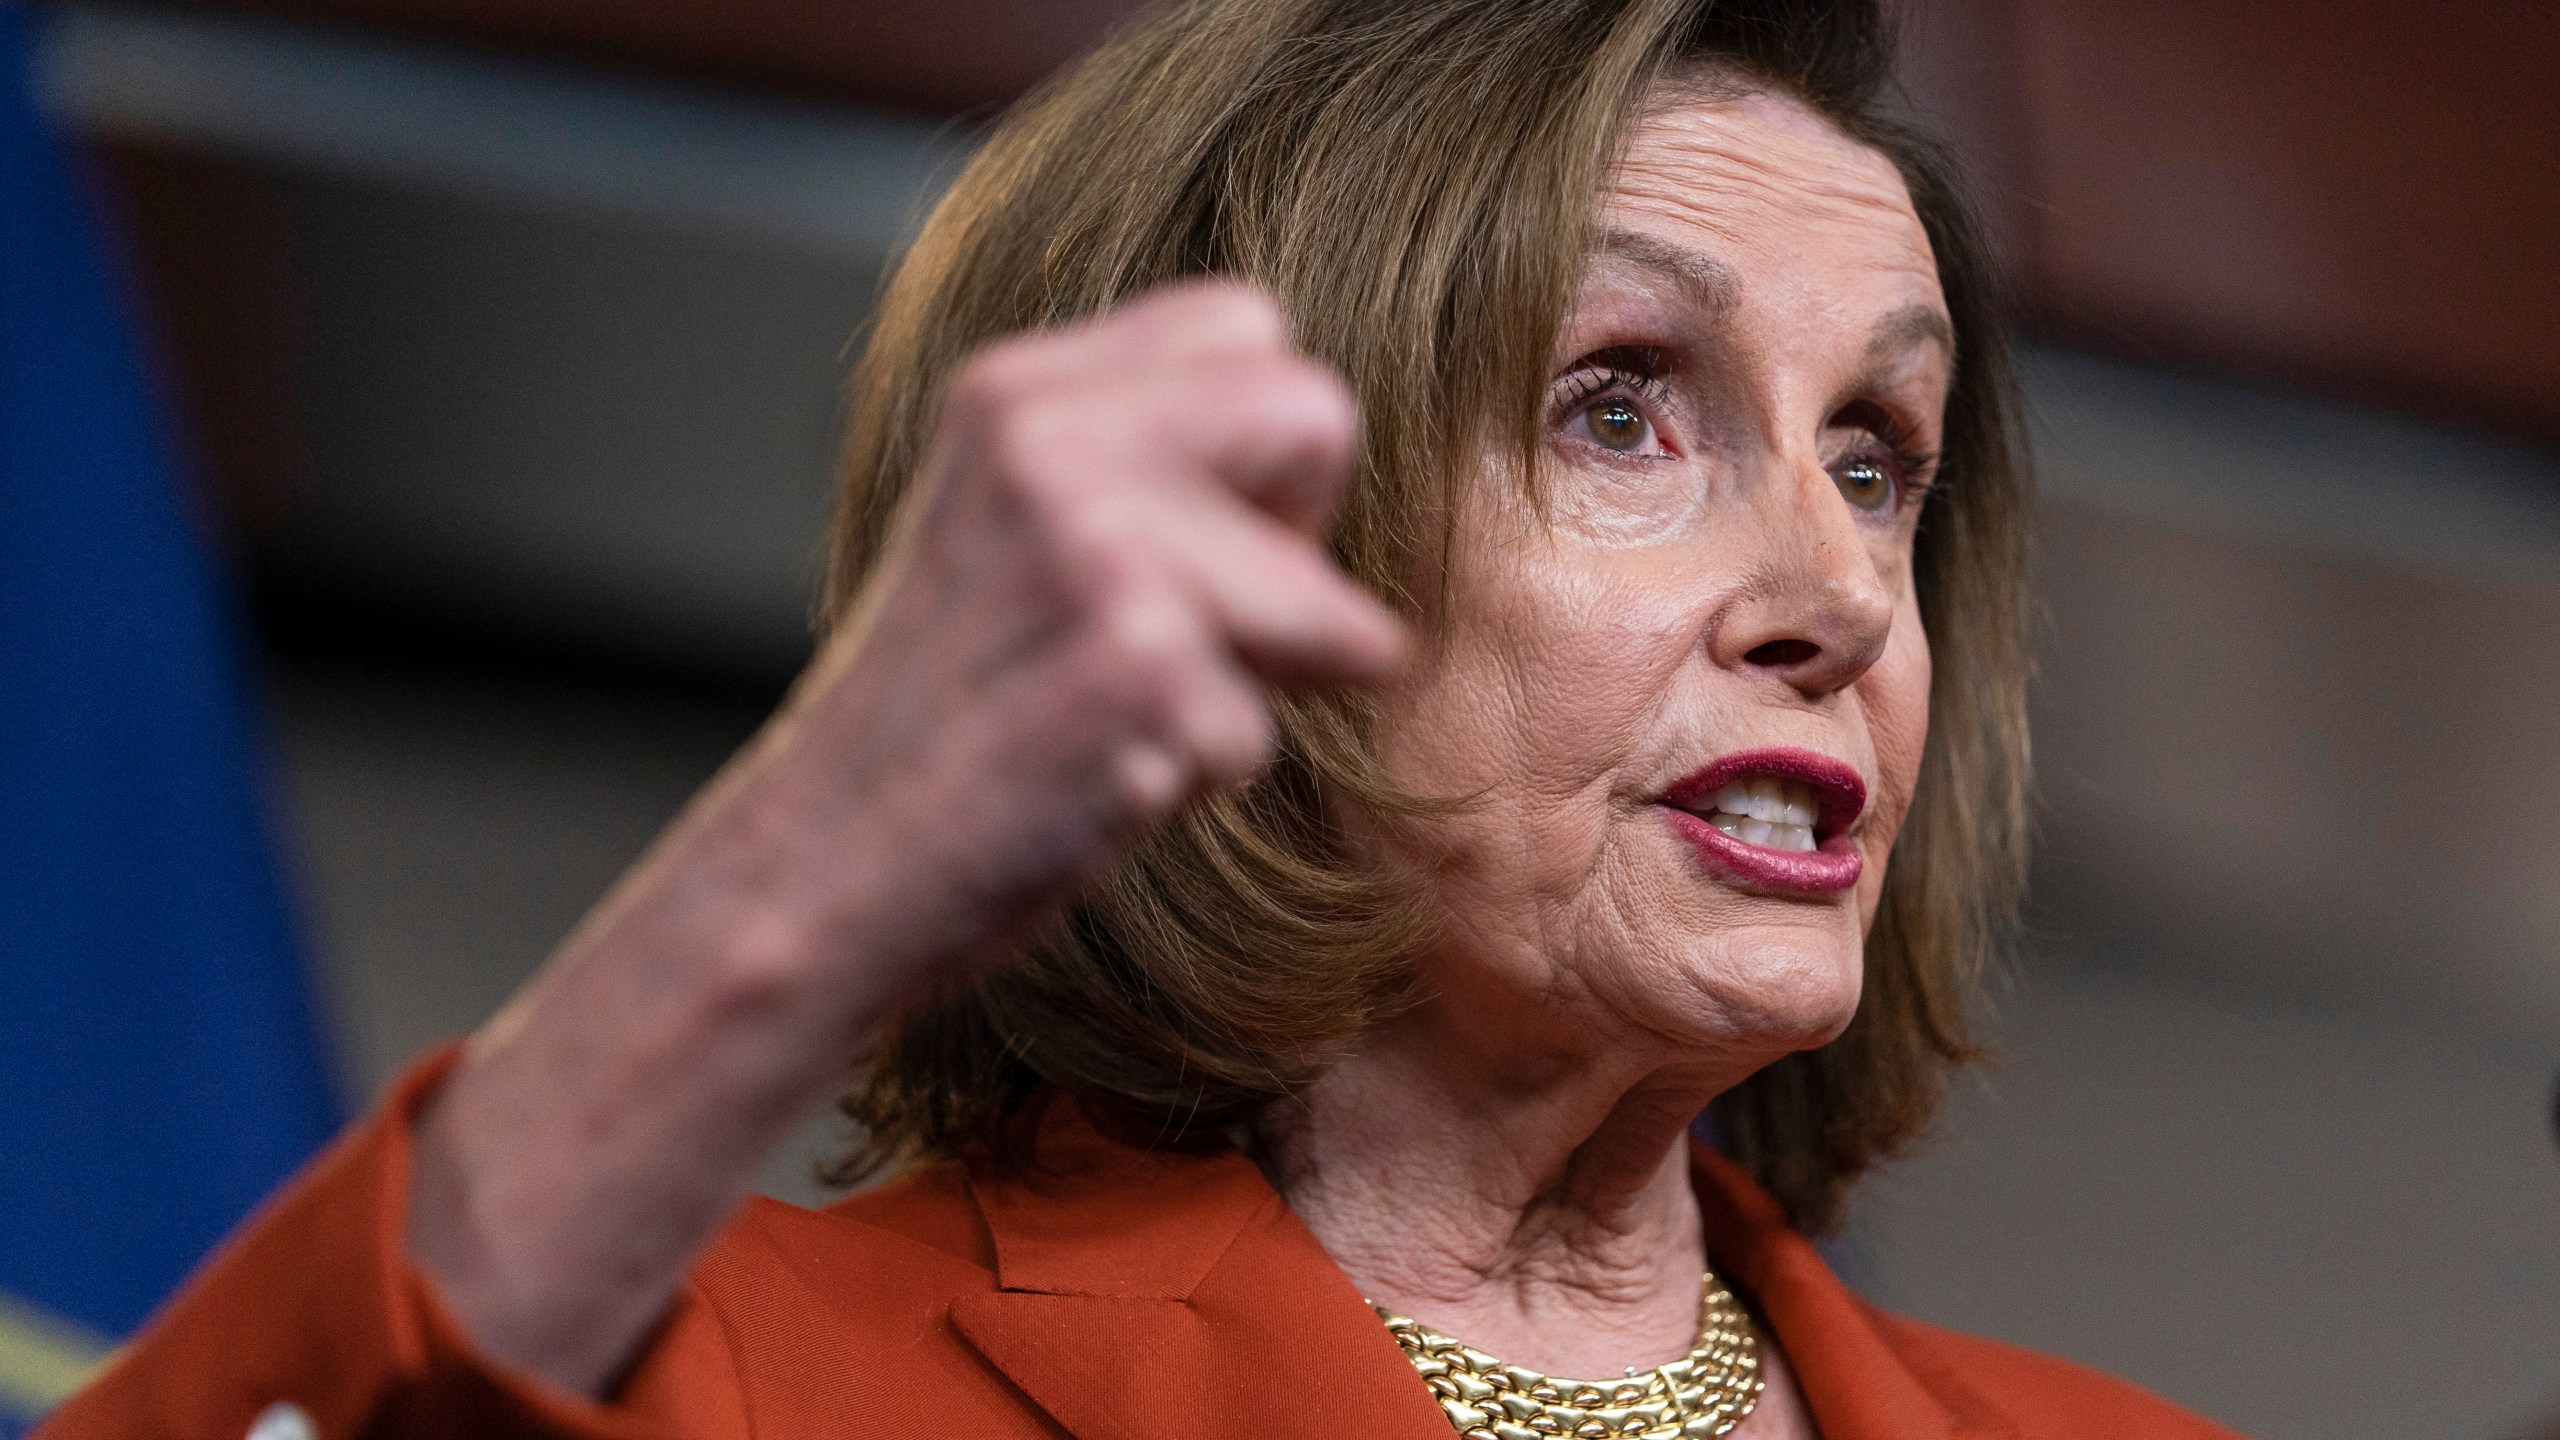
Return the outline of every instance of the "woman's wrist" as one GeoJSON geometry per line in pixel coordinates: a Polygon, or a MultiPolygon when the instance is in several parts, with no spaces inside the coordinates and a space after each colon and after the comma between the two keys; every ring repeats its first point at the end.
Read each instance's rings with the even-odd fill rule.
{"type": "Polygon", "coordinates": [[[922,883],[906,871],[917,847],[901,841],[877,797],[848,786],[787,713],[707,791],[563,948],[565,962],[638,972],[649,990],[664,996],[685,1045],[733,1045],[777,1061],[792,1055],[821,1082],[842,1069],[847,1050],[906,999],[914,972],[961,939],[940,943],[920,925],[922,883]]]}
{"type": "Polygon", "coordinates": [[[819,858],[794,849],[806,823],[760,810],[756,776],[735,776],[681,823],[568,942],[537,982],[472,1041],[444,1090],[418,1119],[408,1235],[413,1256],[467,1332],[495,1358],[577,1393],[597,1394],[672,1301],[692,1260],[747,1194],[758,1169],[817,1092],[842,1070],[859,1038],[901,999],[899,983],[872,962],[884,912],[864,861],[872,847],[839,828],[826,878],[804,874],[819,858]]]}

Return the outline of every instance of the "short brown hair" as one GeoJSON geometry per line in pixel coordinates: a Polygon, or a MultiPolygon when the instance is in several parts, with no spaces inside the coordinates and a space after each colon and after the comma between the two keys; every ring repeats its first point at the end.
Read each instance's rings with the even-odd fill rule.
{"type": "MultiPolygon", "coordinates": [[[[1243,275],[1277,295],[1303,348],[1342,370],[1363,405],[1364,453],[1331,542],[1346,569],[1412,615],[1429,608],[1406,588],[1436,543],[1449,487],[1476,478],[1490,433],[1532,452],[1545,368],[1583,259],[1593,205],[1633,123],[1676,77],[1721,76],[1796,97],[1896,163],[1931,239],[1960,342],[1937,486],[1917,539],[1916,576],[1936,673],[1928,751],[1866,950],[1866,986],[1855,1020],[1834,1043],[1771,1065],[1717,1103],[1718,1140],[1810,1230],[1831,1225],[1855,1176],[1920,1133],[1938,1109],[1948,1069],[1971,1058],[1970,981],[2014,905],[2024,849],[2027,476],[2012,443],[2008,377],[1978,248],[1937,150],[1886,111],[1892,48],[1875,0],[1203,0],[1160,9],[1125,29],[1010,113],[939,205],[886,293],[856,377],[828,605],[838,615],[892,528],[949,379],[970,352],[1002,334],[1068,322],[1185,275],[1243,275]]],[[[1029,1099],[1055,1086],[1174,1145],[1222,1133],[1311,1078],[1408,992],[1410,959],[1428,931],[1417,897],[1346,860],[1324,815],[1328,802],[1409,807],[1373,778],[1363,704],[1340,697],[1281,706],[1282,757],[1256,784],[1189,806],[995,972],[898,1020],[862,1061],[841,1106],[864,1130],[839,1179],[935,1156],[1000,1158],[1029,1099]]]]}

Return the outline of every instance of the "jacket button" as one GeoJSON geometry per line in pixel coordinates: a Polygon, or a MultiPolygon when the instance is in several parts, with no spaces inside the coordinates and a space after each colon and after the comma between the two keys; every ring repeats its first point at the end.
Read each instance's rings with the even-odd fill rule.
{"type": "Polygon", "coordinates": [[[270,1405],[259,1413],[246,1433],[245,1440],[319,1440],[318,1428],[306,1411],[299,1406],[288,1402],[279,1402],[270,1405]]]}

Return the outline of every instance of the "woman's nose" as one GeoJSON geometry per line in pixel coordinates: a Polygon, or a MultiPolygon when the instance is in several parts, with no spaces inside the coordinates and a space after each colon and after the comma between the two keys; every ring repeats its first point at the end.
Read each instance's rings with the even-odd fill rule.
{"type": "Polygon", "coordinates": [[[1807,479],[1785,486],[1786,501],[1764,508],[1751,582],[1741,598],[1725,607],[1708,642],[1718,665],[1769,676],[1812,698],[1851,686],[1883,653],[1895,615],[1894,598],[1850,507],[1825,471],[1815,466],[1807,479]]]}

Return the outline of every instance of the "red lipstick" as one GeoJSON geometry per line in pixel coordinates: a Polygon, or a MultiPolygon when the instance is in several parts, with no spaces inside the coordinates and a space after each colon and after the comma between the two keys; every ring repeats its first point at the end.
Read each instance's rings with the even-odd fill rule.
{"type": "Polygon", "coordinates": [[[1848,832],[1866,806],[1866,787],[1855,769],[1819,752],[1791,747],[1767,747],[1728,754],[1667,788],[1659,802],[1674,830],[1691,845],[1709,871],[1753,890],[1823,898],[1855,886],[1863,870],[1863,858],[1848,832]],[[1750,843],[1719,828],[1705,817],[1721,791],[1734,782],[1765,778],[1805,787],[1818,797],[1812,850],[1788,850],[1750,843]]]}

